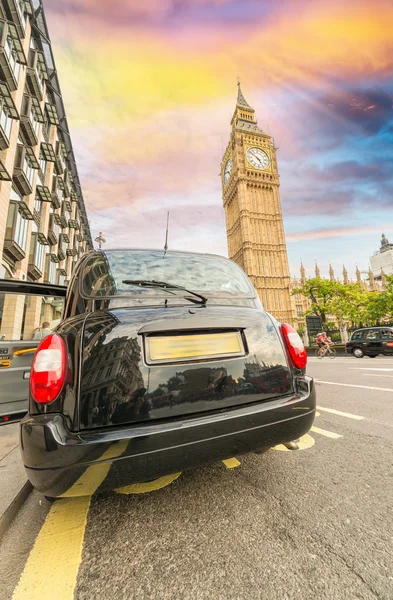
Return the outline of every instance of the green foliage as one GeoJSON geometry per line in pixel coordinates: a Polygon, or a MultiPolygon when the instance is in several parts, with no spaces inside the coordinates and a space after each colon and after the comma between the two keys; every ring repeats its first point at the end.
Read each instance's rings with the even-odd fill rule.
{"type": "Polygon", "coordinates": [[[347,324],[353,327],[361,325],[369,326],[388,321],[393,323],[393,277],[387,276],[386,290],[382,292],[371,292],[358,283],[344,285],[340,282],[314,278],[308,280],[292,294],[301,293],[311,301],[311,305],[304,315],[319,315],[324,328],[329,328],[328,315],[334,315],[340,324],[347,324]]]}

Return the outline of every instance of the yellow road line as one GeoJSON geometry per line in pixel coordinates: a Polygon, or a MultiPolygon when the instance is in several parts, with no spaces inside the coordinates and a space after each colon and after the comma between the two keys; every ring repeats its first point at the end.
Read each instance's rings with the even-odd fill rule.
{"type": "Polygon", "coordinates": [[[319,406],[317,406],[318,409],[322,411],[334,414],[339,416],[343,416],[349,418],[357,420],[362,420],[365,418],[364,417],[340,411],[334,409],[326,408],[319,406]]]}
{"type": "Polygon", "coordinates": [[[115,489],[115,492],[122,494],[141,494],[150,492],[158,490],[163,488],[169,485],[181,475],[181,471],[170,475],[164,476],[152,481],[143,483],[139,483],[115,489]]]}
{"type": "Polygon", "coordinates": [[[64,499],[55,502],[52,507],[37,537],[18,584],[14,591],[12,600],[41,600],[46,597],[51,600],[73,600],[76,581],[82,554],[82,548],[87,518],[91,497],[106,477],[112,464],[110,459],[118,457],[127,449],[128,440],[122,440],[112,445],[100,458],[102,462],[89,466],[72,487],[64,495],[64,499]],[[80,497],[66,497],[76,495],[80,497]]]}
{"type": "Polygon", "coordinates": [[[13,593],[12,600],[41,600],[45,598],[49,600],[73,600],[78,571],[82,556],[82,548],[87,518],[90,502],[90,497],[82,497],[61,500],[54,503],[37,537],[18,584],[13,593]]]}
{"type": "Polygon", "coordinates": [[[342,435],[331,432],[327,430],[323,429],[314,426],[310,428],[312,432],[317,433],[329,438],[333,439],[337,439],[343,437],[342,435]]]}
{"type": "MultiPolygon", "coordinates": [[[[297,443],[299,450],[303,450],[311,448],[315,443],[315,441],[313,437],[308,434],[306,434],[301,437],[297,443]]],[[[287,448],[284,444],[280,444],[272,448],[272,450],[282,451],[293,452],[297,452],[287,448]]]]}
{"type": "Polygon", "coordinates": [[[98,488],[105,479],[109,471],[112,464],[110,459],[118,457],[127,449],[128,440],[122,440],[115,443],[100,457],[99,461],[107,461],[105,462],[99,462],[88,467],[85,471],[69,490],[62,495],[63,498],[78,496],[91,496],[98,488]]]}
{"type": "Polygon", "coordinates": [[[231,469],[235,468],[239,466],[240,466],[240,462],[235,458],[229,458],[231,459],[224,460],[222,461],[226,467],[226,468],[231,469]]]}

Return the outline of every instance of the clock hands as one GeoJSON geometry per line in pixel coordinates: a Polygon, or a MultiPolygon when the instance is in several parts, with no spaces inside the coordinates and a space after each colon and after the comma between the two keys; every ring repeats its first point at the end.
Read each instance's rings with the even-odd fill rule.
{"type": "Polygon", "coordinates": [[[260,169],[265,169],[269,163],[269,160],[267,156],[264,152],[264,151],[257,148],[250,148],[247,153],[249,157],[249,161],[255,168],[260,169]],[[258,154],[262,155],[262,159],[258,155],[258,154]]]}

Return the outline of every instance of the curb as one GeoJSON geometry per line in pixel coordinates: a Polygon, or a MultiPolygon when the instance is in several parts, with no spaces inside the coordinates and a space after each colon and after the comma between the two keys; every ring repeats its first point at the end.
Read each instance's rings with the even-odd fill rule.
{"type": "Polygon", "coordinates": [[[0,542],[4,535],[10,526],[16,515],[23,505],[33,489],[32,485],[30,481],[26,481],[22,487],[3,514],[0,519],[0,542]]]}

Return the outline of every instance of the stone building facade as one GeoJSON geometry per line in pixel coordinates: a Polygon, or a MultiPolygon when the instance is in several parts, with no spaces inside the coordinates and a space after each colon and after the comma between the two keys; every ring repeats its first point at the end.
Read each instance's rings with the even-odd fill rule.
{"type": "MultiPolygon", "coordinates": [[[[92,247],[92,241],[52,51],[41,0],[3,0],[0,5],[0,277],[56,284],[67,284],[75,264],[79,257],[92,247]]],[[[59,304],[37,298],[28,300],[21,296],[0,296],[0,337],[7,339],[28,339],[36,327],[44,320],[51,322],[60,316],[59,304]]]]}
{"type": "Polygon", "coordinates": [[[375,280],[383,282],[384,276],[389,275],[393,275],[393,244],[389,242],[386,236],[382,234],[380,249],[376,252],[370,258],[371,271],[375,280]]]}
{"type": "MultiPolygon", "coordinates": [[[[349,278],[347,268],[343,265],[341,277],[337,277],[331,265],[330,265],[327,279],[331,281],[339,281],[345,285],[356,283],[360,284],[364,289],[377,292],[384,291],[386,284],[386,275],[383,269],[379,269],[379,276],[375,276],[371,267],[367,270],[360,271],[357,266],[354,279],[349,278]]],[[[295,317],[295,327],[305,332],[306,326],[305,314],[311,306],[311,301],[299,292],[295,292],[304,285],[309,277],[306,276],[306,272],[302,263],[299,270],[300,276],[291,278],[290,288],[291,292],[292,306],[295,317]]],[[[317,262],[312,277],[324,279],[317,262]]],[[[334,315],[328,315],[328,320],[333,323],[338,329],[339,325],[334,315]]],[[[382,242],[386,240],[386,236],[382,236],[382,242]]]]}
{"type": "Polygon", "coordinates": [[[254,109],[248,104],[243,95],[239,83],[236,107],[231,122],[232,132],[221,163],[221,172],[224,208],[225,212],[229,258],[241,266],[253,283],[266,310],[282,322],[294,323],[294,315],[290,292],[290,277],[279,190],[279,175],[276,154],[276,148],[271,137],[258,127],[254,109]]]}

